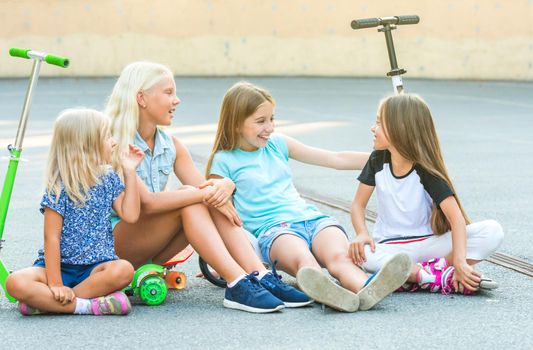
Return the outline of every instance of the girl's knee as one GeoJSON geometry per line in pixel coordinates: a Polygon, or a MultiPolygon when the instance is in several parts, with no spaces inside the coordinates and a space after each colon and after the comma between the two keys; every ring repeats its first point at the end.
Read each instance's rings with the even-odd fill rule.
{"type": "Polygon", "coordinates": [[[495,220],[488,220],[484,221],[483,220],[484,226],[485,235],[488,241],[491,242],[491,246],[495,250],[500,246],[503,241],[504,237],[504,231],[500,223],[495,220]]]}
{"type": "Polygon", "coordinates": [[[326,267],[329,272],[334,276],[338,275],[343,269],[344,271],[344,267],[348,265],[353,266],[354,262],[345,254],[335,254],[330,260],[326,262],[326,267]]]}
{"type": "Polygon", "coordinates": [[[392,254],[384,252],[380,245],[376,245],[375,252],[372,252],[370,245],[365,245],[364,250],[366,260],[363,264],[362,267],[365,271],[373,273],[379,271],[381,267],[384,263],[392,254]]]}
{"type": "Polygon", "coordinates": [[[113,263],[109,268],[109,275],[111,280],[116,282],[121,288],[127,285],[132,281],[134,273],[134,269],[132,264],[126,260],[120,259],[113,262],[113,263]]]}
{"type": "Polygon", "coordinates": [[[185,216],[194,215],[205,214],[209,215],[209,213],[207,207],[202,203],[195,203],[197,204],[192,204],[187,206],[180,209],[181,215],[185,216]]]}
{"type": "Polygon", "coordinates": [[[6,283],[6,290],[8,294],[19,300],[24,297],[24,292],[28,289],[27,282],[23,275],[15,272],[8,276],[6,283]]]}

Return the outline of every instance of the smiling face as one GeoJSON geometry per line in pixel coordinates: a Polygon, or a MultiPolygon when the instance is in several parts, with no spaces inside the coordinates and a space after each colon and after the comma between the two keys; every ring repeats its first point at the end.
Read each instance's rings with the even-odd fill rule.
{"type": "Polygon", "coordinates": [[[371,130],[374,135],[373,146],[375,150],[384,150],[389,148],[390,146],[389,140],[388,140],[385,126],[382,119],[381,109],[379,109],[375,124],[371,129],[371,130]]]}
{"type": "Polygon", "coordinates": [[[239,147],[245,151],[255,151],[266,146],[270,136],[274,131],[274,105],[268,101],[261,103],[254,113],[245,119],[242,126],[238,130],[240,138],[239,147]]]}
{"type": "Polygon", "coordinates": [[[138,101],[141,112],[148,120],[157,125],[167,126],[171,124],[174,112],[178,104],[181,102],[176,95],[176,87],[173,77],[165,77],[158,83],[148,90],[139,92],[138,101]]]}

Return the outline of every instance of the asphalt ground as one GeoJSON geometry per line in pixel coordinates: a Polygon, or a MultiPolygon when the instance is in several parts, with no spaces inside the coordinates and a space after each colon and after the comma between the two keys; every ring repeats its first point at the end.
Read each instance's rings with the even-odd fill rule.
{"type": "MultiPolygon", "coordinates": [[[[192,348],[390,348],[497,348],[508,346],[519,349],[533,348],[532,278],[486,262],[481,263],[478,269],[501,283],[499,289],[472,297],[439,295],[426,293],[397,293],[387,298],[371,311],[345,314],[315,306],[267,315],[256,315],[222,308],[223,290],[195,277],[198,257],[194,256],[181,266],[188,276],[188,284],[185,290],[172,291],[163,305],[155,307],[142,306],[136,299],[133,313],[126,317],[43,316],[23,318],[5,298],[0,297],[0,329],[4,330],[0,348],[74,348],[105,347],[110,349],[187,347],[192,348]]],[[[405,81],[407,91],[419,93],[427,100],[433,112],[447,165],[463,204],[473,221],[494,218],[503,225],[507,237],[499,250],[533,263],[533,225],[531,208],[533,165],[533,120],[533,83],[411,80],[405,81]]],[[[371,150],[372,140],[370,128],[375,118],[378,101],[392,90],[388,79],[306,78],[245,78],[269,89],[276,100],[277,130],[311,145],[336,150],[371,150]]],[[[114,82],[113,78],[91,79],[48,79],[40,79],[32,106],[22,156],[28,160],[20,164],[10,205],[0,257],[9,269],[15,270],[31,265],[42,242],[42,216],[37,210],[43,187],[43,177],[53,121],[61,109],[82,106],[102,109],[114,82]]],[[[202,161],[209,153],[223,93],[240,77],[216,78],[176,78],[181,102],[169,131],[185,142],[203,170],[202,161]]],[[[300,187],[332,199],[351,200],[356,189],[358,172],[327,169],[291,162],[295,183],[300,187]]],[[[25,79],[0,79],[0,137],[1,157],[9,155],[4,147],[13,142],[27,84],[25,79]]],[[[353,236],[349,216],[341,211],[319,205],[324,212],[336,216],[353,236]]],[[[7,163],[5,159],[0,163],[0,179],[3,184],[7,163]]],[[[294,279],[285,275],[287,281],[294,283],[294,279]]]]}

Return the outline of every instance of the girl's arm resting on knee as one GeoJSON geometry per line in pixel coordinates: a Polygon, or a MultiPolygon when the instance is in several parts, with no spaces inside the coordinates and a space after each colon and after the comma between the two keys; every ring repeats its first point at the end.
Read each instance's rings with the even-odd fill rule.
{"type": "Polygon", "coordinates": [[[208,204],[216,208],[221,206],[230,201],[235,190],[235,185],[231,179],[226,178],[216,175],[210,175],[208,180],[201,184],[198,188],[204,188],[208,186],[213,186],[212,191],[205,196],[204,201],[208,204]]]}
{"type": "Polygon", "coordinates": [[[207,203],[213,205],[217,202],[220,206],[230,199],[235,189],[235,185],[231,179],[217,176],[210,177],[210,179],[206,181],[205,177],[199,172],[194,163],[190,154],[184,145],[176,138],[172,136],[176,150],[176,160],[174,164],[174,171],[179,180],[185,185],[193,186],[201,189],[211,186],[215,187],[206,191],[206,198],[204,198],[207,203]]]}
{"type": "Polygon", "coordinates": [[[368,202],[374,190],[374,186],[370,186],[362,183],[360,183],[355,196],[352,202],[351,211],[351,218],[353,226],[357,236],[350,244],[349,253],[354,263],[361,265],[367,260],[364,251],[365,244],[370,246],[373,253],[375,250],[375,244],[373,239],[370,235],[365,221],[365,210],[368,202]]]}
{"type": "Polygon", "coordinates": [[[45,267],[47,283],[56,301],[58,301],[65,304],[73,300],[75,297],[73,290],[63,285],[61,274],[61,270],[60,241],[63,222],[63,218],[59,213],[49,208],[45,208],[44,219],[44,245],[45,267]]]}
{"type": "Polygon", "coordinates": [[[207,182],[205,178],[196,167],[189,152],[186,148],[177,138],[173,137],[176,150],[176,159],[174,165],[174,170],[176,175],[182,184],[196,187],[203,191],[204,195],[201,199],[208,204],[215,206],[215,204],[222,205],[230,198],[229,194],[233,193],[235,186],[230,179],[214,179],[207,182]]]}
{"type": "Polygon", "coordinates": [[[298,161],[310,164],[342,170],[362,170],[369,158],[369,153],[365,152],[343,151],[339,152],[335,152],[309,146],[302,143],[288,136],[283,135],[288,147],[289,153],[289,157],[298,161]]]}
{"type": "Polygon", "coordinates": [[[466,223],[458,204],[454,196],[449,196],[440,203],[439,205],[451,226],[453,267],[455,267],[454,280],[454,284],[457,290],[458,286],[457,283],[459,282],[465,287],[471,290],[475,290],[478,288],[480,280],[480,274],[476,271],[467,263],[466,258],[467,235],[466,234],[466,223]]]}
{"type": "Polygon", "coordinates": [[[194,204],[202,202],[204,197],[209,189],[207,188],[203,189],[199,189],[192,186],[185,185],[175,191],[155,192],[156,193],[150,192],[140,178],[137,178],[140,196],[142,212],[145,214],[152,214],[168,212],[194,204]]]}

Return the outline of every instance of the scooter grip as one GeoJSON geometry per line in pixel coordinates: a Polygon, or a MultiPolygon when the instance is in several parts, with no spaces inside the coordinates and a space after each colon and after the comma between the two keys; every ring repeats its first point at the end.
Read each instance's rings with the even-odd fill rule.
{"type": "Polygon", "coordinates": [[[30,58],[27,53],[32,50],[28,49],[16,48],[10,48],[9,53],[11,56],[15,57],[19,57],[28,59],[30,58]]]}
{"type": "Polygon", "coordinates": [[[408,15],[404,16],[396,16],[398,19],[398,25],[404,25],[415,24],[419,23],[420,19],[419,16],[415,15],[408,15]]]}
{"type": "Polygon", "coordinates": [[[49,54],[44,58],[45,62],[58,66],[65,68],[69,66],[69,59],[64,57],[57,56],[49,54]]]}
{"type": "Polygon", "coordinates": [[[56,55],[33,51],[30,49],[15,48],[11,48],[9,51],[10,55],[14,57],[19,57],[28,59],[33,58],[37,58],[43,60],[47,63],[65,68],[69,66],[69,59],[64,57],[56,56],[56,55]]]}
{"type": "Polygon", "coordinates": [[[380,19],[378,18],[368,18],[364,19],[352,20],[351,25],[352,29],[359,29],[375,27],[379,25],[380,23],[380,19]]]}

